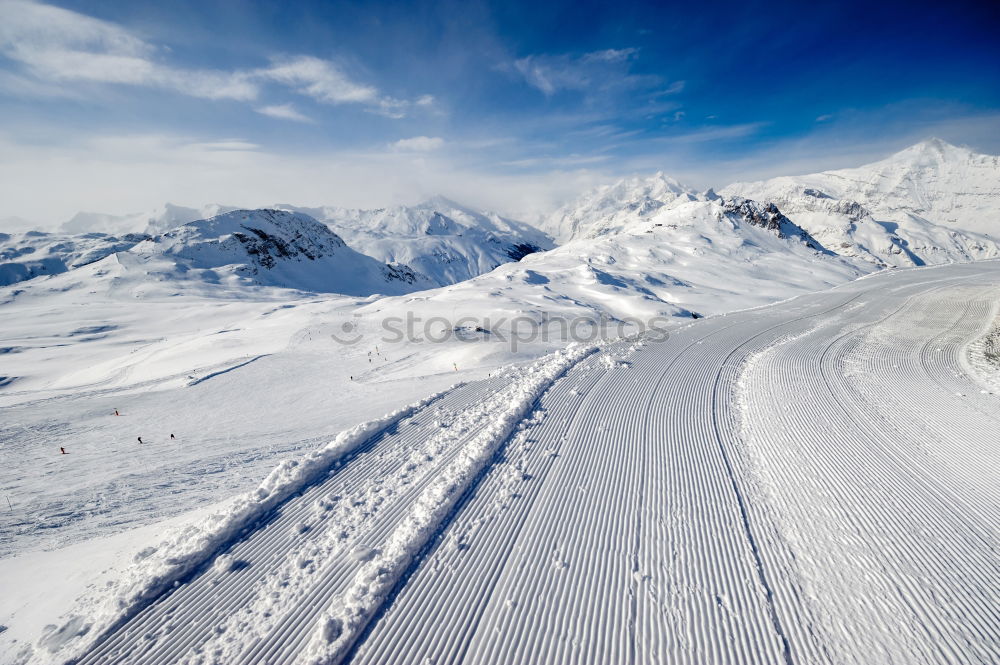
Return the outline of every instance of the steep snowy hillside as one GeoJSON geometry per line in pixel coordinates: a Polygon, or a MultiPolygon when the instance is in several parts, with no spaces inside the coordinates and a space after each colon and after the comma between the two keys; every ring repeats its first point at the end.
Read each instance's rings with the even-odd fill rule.
{"type": "Polygon", "coordinates": [[[203,279],[216,282],[220,274],[247,280],[253,284],[350,295],[368,295],[374,293],[398,294],[429,286],[428,282],[405,265],[381,263],[348,247],[344,241],[323,224],[304,214],[264,209],[260,210],[239,210],[186,224],[135,246],[130,252],[144,258],[167,259],[177,266],[177,271],[183,273],[198,272],[203,279]]]}
{"type": "Polygon", "coordinates": [[[61,225],[60,230],[65,233],[78,234],[93,232],[101,232],[111,234],[144,233],[153,235],[164,232],[186,223],[211,217],[235,210],[235,207],[215,204],[207,205],[200,208],[192,208],[166,203],[162,207],[150,212],[121,215],[113,215],[100,213],[80,212],[71,219],[61,225]]]}
{"type": "Polygon", "coordinates": [[[403,263],[429,278],[437,285],[442,286],[466,280],[489,271],[502,264],[518,260],[528,254],[553,248],[552,239],[534,227],[490,213],[479,213],[440,196],[419,205],[363,210],[330,207],[316,208],[278,207],[308,214],[326,223],[350,245],[359,251],[381,261],[403,263]]]}
{"type": "Polygon", "coordinates": [[[43,275],[52,275],[95,262],[116,252],[124,251],[142,241],[150,238],[144,234],[126,234],[118,237],[96,232],[76,235],[54,234],[35,231],[20,234],[0,233],[0,286],[9,285],[43,275]]]}
{"type": "MultiPolygon", "coordinates": [[[[190,222],[161,235],[125,236],[126,240],[111,238],[82,253],[75,265],[84,266],[66,274],[64,279],[32,284],[31,289],[53,292],[68,289],[128,292],[138,297],[193,289],[204,295],[214,291],[221,296],[240,298],[239,290],[249,285],[358,296],[377,294],[396,295],[434,286],[431,282],[405,265],[383,263],[352,249],[325,225],[301,213],[263,209],[233,211],[207,219],[190,222]]],[[[73,236],[54,246],[66,252],[82,236],[73,236]]],[[[27,269],[14,265],[6,270],[15,278],[27,269]]],[[[34,234],[38,239],[49,236],[34,234]]]]}
{"type": "Polygon", "coordinates": [[[635,177],[623,179],[611,185],[600,187],[555,211],[541,226],[561,243],[580,238],[597,236],[620,231],[636,219],[648,217],[661,210],[690,201],[707,198],[660,172],[648,177],[635,177]]]}
{"type": "Polygon", "coordinates": [[[973,260],[1000,257],[1000,158],[976,153],[933,139],[918,144],[878,162],[861,167],[801,176],[786,176],[760,182],[735,183],[725,188],[721,193],[772,201],[795,222],[810,232],[830,250],[875,262],[900,266],[973,260]]]}

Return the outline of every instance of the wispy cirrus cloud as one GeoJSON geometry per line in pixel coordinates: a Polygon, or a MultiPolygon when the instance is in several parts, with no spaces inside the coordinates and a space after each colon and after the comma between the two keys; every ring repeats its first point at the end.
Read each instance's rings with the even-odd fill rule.
{"type": "Polygon", "coordinates": [[[375,87],[352,81],[339,67],[328,61],[310,56],[280,57],[274,59],[272,66],[256,70],[253,74],[256,78],[275,81],[290,87],[321,102],[332,104],[355,103],[377,103],[379,94],[375,87]]]}
{"type": "Polygon", "coordinates": [[[564,54],[536,54],[516,59],[500,68],[514,73],[548,97],[564,91],[572,91],[584,93],[599,93],[641,91],[652,97],[679,93],[684,87],[684,81],[664,82],[660,76],[634,73],[631,68],[639,56],[639,49],[633,48],[599,50],[578,55],[564,54]]]}
{"type": "Polygon", "coordinates": [[[312,123],[312,119],[298,111],[292,103],[265,106],[254,109],[260,114],[275,118],[289,120],[297,122],[312,123]]]}
{"type": "MultiPolygon", "coordinates": [[[[403,117],[411,108],[431,105],[434,99],[425,95],[413,101],[393,98],[380,92],[375,86],[355,80],[334,62],[310,56],[274,56],[269,66],[232,70],[179,67],[164,61],[166,51],[151,44],[119,25],[69,10],[29,0],[0,0],[0,55],[20,65],[21,73],[4,72],[19,94],[44,93],[46,84],[80,82],[158,88],[197,98],[252,102],[260,98],[267,84],[282,85],[325,105],[355,104],[387,117],[403,117]]],[[[257,110],[268,116],[303,122],[307,118],[288,105],[269,105],[257,110]]]]}
{"type": "Polygon", "coordinates": [[[726,126],[706,127],[692,131],[651,139],[659,143],[674,144],[694,144],[742,138],[755,134],[767,125],[763,122],[753,122],[726,126]]]}
{"type": "Polygon", "coordinates": [[[440,149],[446,142],[440,137],[415,136],[415,137],[403,139],[393,142],[390,147],[397,151],[408,152],[428,152],[440,149]]]}

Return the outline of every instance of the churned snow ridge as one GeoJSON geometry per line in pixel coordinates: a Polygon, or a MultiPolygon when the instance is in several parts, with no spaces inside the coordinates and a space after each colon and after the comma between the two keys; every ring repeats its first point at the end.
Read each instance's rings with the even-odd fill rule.
{"type": "MultiPolygon", "coordinates": [[[[345,591],[330,601],[327,611],[318,620],[309,643],[298,661],[317,665],[341,661],[416,555],[440,527],[441,522],[525,417],[536,401],[555,380],[583,359],[596,351],[596,347],[574,345],[555,353],[522,370],[519,378],[467,412],[461,414],[460,418],[481,427],[481,431],[464,445],[459,455],[440,471],[435,481],[427,487],[413,503],[384,544],[365,565],[360,568],[345,591]]],[[[446,427],[439,436],[446,438],[455,436],[446,427]]]]}
{"type": "Polygon", "coordinates": [[[202,521],[177,529],[156,546],[148,547],[137,553],[124,573],[106,588],[92,590],[77,601],[76,607],[42,638],[40,645],[53,654],[53,662],[61,662],[86,650],[122,621],[216,554],[222,546],[265,517],[270,510],[333,470],[356,449],[374,436],[435,401],[457,385],[381,417],[352,427],[340,433],[324,447],[301,458],[284,460],[252,491],[232,499],[223,509],[208,516],[202,521]]]}

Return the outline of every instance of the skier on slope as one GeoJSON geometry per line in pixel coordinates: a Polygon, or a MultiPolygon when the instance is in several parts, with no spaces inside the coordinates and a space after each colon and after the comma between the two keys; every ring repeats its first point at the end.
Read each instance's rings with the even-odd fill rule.
{"type": "Polygon", "coordinates": [[[137,439],[139,444],[141,444],[143,443],[140,435],[139,437],[138,435],[137,439]]]}

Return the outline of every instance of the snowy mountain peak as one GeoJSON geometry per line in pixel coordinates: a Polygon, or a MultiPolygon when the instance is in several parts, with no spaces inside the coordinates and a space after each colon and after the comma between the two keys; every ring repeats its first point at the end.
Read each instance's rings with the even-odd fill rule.
{"type": "Polygon", "coordinates": [[[269,209],[251,210],[241,209],[184,224],[164,234],[139,243],[129,251],[133,254],[148,259],[166,259],[183,275],[200,274],[211,282],[221,273],[259,285],[355,295],[378,293],[400,294],[430,286],[427,280],[405,265],[387,265],[353,250],[335,233],[324,224],[303,213],[269,209]]]}
{"type": "Polygon", "coordinates": [[[442,195],[435,195],[412,207],[416,209],[447,210],[459,210],[471,215],[480,214],[442,195]]]}
{"type": "Polygon", "coordinates": [[[637,218],[645,217],[662,208],[689,201],[706,199],[703,195],[661,172],[648,176],[634,176],[622,179],[613,184],[597,188],[554,212],[544,224],[544,228],[560,242],[567,242],[578,238],[595,237],[619,231],[637,218]]]}
{"type": "Polygon", "coordinates": [[[975,153],[939,139],[929,139],[869,165],[800,176],[789,176],[758,182],[732,184],[723,190],[724,195],[774,201],[793,221],[807,230],[827,247],[841,253],[888,265],[915,265],[996,257],[1000,252],[1000,247],[994,239],[1000,234],[1000,157],[975,153]]]}
{"type": "Polygon", "coordinates": [[[439,286],[453,284],[476,276],[531,253],[551,248],[554,244],[549,236],[530,225],[503,217],[495,213],[474,211],[442,196],[437,196],[415,206],[397,206],[368,210],[357,210],[331,207],[314,209],[285,207],[314,215],[347,240],[349,245],[381,261],[402,263],[410,266],[439,286]]]}
{"type": "Polygon", "coordinates": [[[660,201],[665,203],[671,201],[680,196],[697,195],[696,191],[687,187],[661,171],[657,172],[649,176],[634,176],[622,179],[612,185],[600,189],[602,199],[616,199],[620,201],[633,201],[646,199],[660,201]]]}
{"type": "Polygon", "coordinates": [[[148,242],[156,244],[162,254],[195,257],[211,248],[240,248],[247,254],[253,264],[272,269],[279,260],[302,257],[311,261],[332,254],[347,245],[342,239],[322,224],[304,214],[277,210],[263,209],[259,210],[237,210],[206,219],[193,221],[182,225],[148,242]]]}
{"type": "Polygon", "coordinates": [[[888,160],[899,161],[905,161],[910,160],[918,162],[926,162],[930,161],[939,162],[949,160],[964,160],[975,154],[969,149],[953,145],[939,138],[929,138],[894,154],[888,160]]]}

